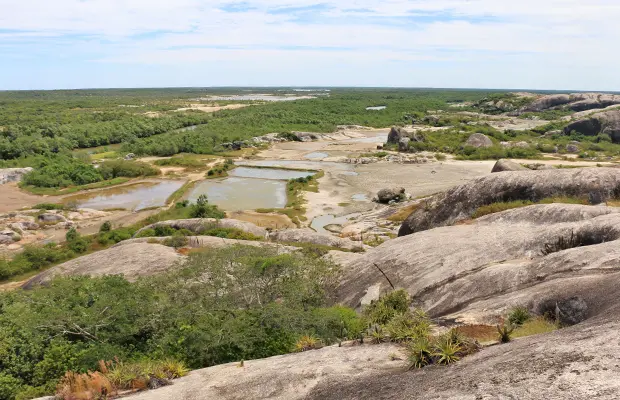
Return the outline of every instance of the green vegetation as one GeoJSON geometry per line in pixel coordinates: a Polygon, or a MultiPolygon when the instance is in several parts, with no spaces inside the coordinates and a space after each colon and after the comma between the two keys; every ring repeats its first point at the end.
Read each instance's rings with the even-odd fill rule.
{"type": "Polygon", "coordinates": [[[185,155],[180,155],[169,158],[154,161],[154,164],[160,166],[167,166],[182,167],[187,168],[194,169],[205,168],[207,159],[203,155],[200,159],[195,156],[185,155]]]}
{"type": "Polygon", "coordinates": [[[518,327],[522,325],[531,319],[531,315],[528,309],[524,307],[519,306],[512,309],[509,314],[508,319],[510,324],[518,327]]]}
{"type": "Polygon", "coordinates": [[[223,250],[212,250],[190,255],[188,263],[181,269],[159,276],[139,279],[133,284],[119,276],[60,278],[43,287],[31,290],[0,293],[0,341],[3,345],[0,354],[0,393],[9,400],[27,393],[52,394],[67,370],[81,375],[100,368],[100,360],[111,361],[101,373],[117,387],[129,387],[131,381],[148,373],[157,374],[163,363],[173,360],[182,363],[165,371],[185,371],[184,367],[199,368],[227,362],[261,358],[294,351],[304,335],[328,345],[344,339],[358,336],[362,325],[353,310],[333,305],[332,296],[338,277],[336,266],[316,257],[300,254],[277,254],[276,250],[237,246],[223,250]]]}
{"type": "Polygon", "coordinates": [[[532,318],[523,323],[522,325],[517,327],[512,334],[512,338],[516,338],[529,336],[552,332],[560,328],[559,327],[558,323],[550,321],[546,318],[542,317],[535,317],[537,318],[532,318]]]}
{"type": "Polygon", "coordinates": [[[227,172],[235,167],[233,159],[228,158],[224,163],[219,164],[212,168],[207,172],[206,177],[208,179],[224,177],[228,175],[227,172]]]}

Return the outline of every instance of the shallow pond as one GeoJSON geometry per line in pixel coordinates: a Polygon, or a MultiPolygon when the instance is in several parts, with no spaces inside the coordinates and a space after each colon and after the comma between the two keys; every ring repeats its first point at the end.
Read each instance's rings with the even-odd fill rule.
{"type": "Polygon", "coordinates": [[[284,208],[287,202],[286,185],[286,181],[273,179],[261,179],[237,177],[233,176],[225,179],[211,180],[204,181],[195,186],[188,197],[191,202],[195,202],[200,195],[206,195],[210,203],[217,205],[221,209],[228,211],[251,210],[262,208],[284,208]]]}
{"type": "Polygon", "coordinates": [[[306,154],[304,157],[304,158],[309,159],[320,159],[325,158],[330,156],[326,153],[320,152],[311,152],[313,153],[306,154]]]}
{"type": "Polygon", "coordinates": [[[357,202],[368,202],[370,201],[367,195],[363,193],[359,193],[361,194],[356,194],[351,197],[352,199],[353,200],[357,202]]]}
{"type": "Polygon", "coordinates": [[[147,182],[107,189],[95,192],[81,194],[64,198],[64,203],[75,202],[82,208],[90,208],[100,210],[119,208],[135,211],[137,211],[147,208],[164,206],[168,197],[183,185],[184,181],[160,181],[158,182],[147,182]]]}
{"type": "Polygon", "coordinates": [[[209,96],[198,99],[200,100],[223,101],[270,101],[274,102],[283,101],[293,101],[297,100],[312,99],[316,97],[312,96],[308,96],[279,95],[261,94],[245,94],[243,95],[235,95],[209,96]]]}
{"type": "Polygon", "coordinates": [[[355,138],[346,140],[346,142],[355,143],[372,143],[383,144],[387,142],[388,135],[386,134],[382,134],[380,135],[371,137],[359,138],[355,138]]]}
{"type": "Polygon", "coordinates": [[[326,214],[315,217],[312,221],[310,226],[317,232],[322,233],[331,233],[323,227],[330,225],[341,225],[345,223],[351,219],[357,217],[361,215],[360,213],[352,213],[354,214],[345,215],[340,217],[330,214],[326,214]]]}
{"type": "Polygon", "coordinates": [[[278,169],[272,168],[237,167],[228,174],[231,176],[246,178],[256,178],[274,180],[284,180],[295,179],[314,175],[317,173],[312,171],[278,169]]]}
{"type": "Polygon", "coordinates": [[[375,111],[383,110],[387,108],[387,106],[372,106],[370,107],[366,107],[366,110],[370,110],[375,111]]]}

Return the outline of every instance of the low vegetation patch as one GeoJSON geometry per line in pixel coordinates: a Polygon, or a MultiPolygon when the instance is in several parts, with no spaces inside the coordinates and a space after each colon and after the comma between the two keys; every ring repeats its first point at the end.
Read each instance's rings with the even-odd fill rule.
{"type": "Polygon", "coordinates": [[[353,309],[335,305],[333,299],[338,282],[338,266],[317,257],[300,253],[278,254],[277,249],[235,246],[230,248],[190,254],[187,264],[174,271],[153,277],[143,277],[132,283],[119,276],[58,278],[44,286],[25,291],[0,292],[0,344],[0,391],[8,400],[31,393],[38,395],[54,393],[59,383],[59,394],[72,394],[90,390],[103,395],[103,387],[108,395],[122,388],[141,389],[149,386],[153,378],[167,380],[184,374],[187,368],[201,368],[223,363],[267,357],[291,352],[297,347],[308,349],[320,343],[328,345],[359,337],[364,325],[353,309]],[[114,361],[100,366],[101,359],[114,361]],[[64,379],[66,371],[74,371],[64,379]]]}
{"type": "Polygon", "coordinates": [[[420,207],[420,204],[415,203],[417,204],[412,204],[401,208],[399,209],[393,214],[387,218],[389,221],[396,222],[402,222],[420,207]]]}
{"type": "Polygon", "coordinates": [[[224,163],[221,163],[212,168],[207,172],[206,177],[208,179],[220,178],[223,177],[228,176],[228,171],[235,167],[234,163],[232,159],[228,158],[224,163]]]}

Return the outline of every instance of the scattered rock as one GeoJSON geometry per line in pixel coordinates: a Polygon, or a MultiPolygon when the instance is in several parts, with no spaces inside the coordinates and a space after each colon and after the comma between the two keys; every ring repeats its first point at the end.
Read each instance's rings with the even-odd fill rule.
{"type": "Polygon", "coordinates": [[[569,153],[577,153],[579,152],[579,148],[577,145],[573,144],[568,144],[566,147],[566,151],[569,153]]]}
{"type": "Polygon", "coordinates": [[[380,190],[377,194],[377,202],[384,204],[387,204],[393,201],[399,201],[404,200],[406,196],[405,193],[405,189],[401,187],[402,188],[385,188],[380,190]]]}
{"type": "Polygon", "coordinates": [[[59,214],[51,213],[47,212],[49,213],[45,213],[38,216],[38,220],[44,223],[53,223],[66,222],[67,220],[64,216],[59,214]]]}
{"type": "Polygon", "coordinates": [[[468,139],[464,145],[469,146],[477,148],[484,148],[493,146],[493,143],[491,139],[487,136],[483,134],[479,133],[473,133],[468,139]]]}
{"type": "Polygon", "coordinates": [[[125,155],[124,160],[130,161],[131,160],[135,159],[135,157],[136,157],[134,153],[127,153],[129,154],[125,155]]]}
{"type": "Polygon", "coordinates": [[[407,152],[409,148],[409,144],[411,140],[411,139],[407,137],[404,137],[400,139],[398,143],[398,150],[401,152],[407,152]]]}
{"type": "Polygon", "coordinates": [[[527,170],[527,168],[522,166],[522,165],[507,159],[501,159],[496,162],[491,172],[494,173],[508,171],[520,171],[527,170]]]}
{"type": "Polygon", "coordinates": [[[555,313],[557,322],[558,320],[563,325],[573,325],[586,321],[588,309],[586,301],[580,297],[573,297],[566,300],[556,302],[555,313]]]}
{"type": "Polygon", "coordinates": [[[0,169],[0,185],[12,182],[17,182],[21,181],[22,177],[33,170],[30,166],[26,168],[16,168],[0,169]]]}
{"type": "Polygon", "coordinates": [[[21,240],[21,236],[17,233],[14,231],[9,229],[5,229],[5,230],[0,231],[0,244],[4,244],[7,245],[21,240]]]}
{"type": "Polygon", "coordinates": [[[400,127],[392,127],[388,135],[387,143],[390,144],[399,144],[400,140],[404,137],[408,137],[408,133],[404,128],[400,127]]]}

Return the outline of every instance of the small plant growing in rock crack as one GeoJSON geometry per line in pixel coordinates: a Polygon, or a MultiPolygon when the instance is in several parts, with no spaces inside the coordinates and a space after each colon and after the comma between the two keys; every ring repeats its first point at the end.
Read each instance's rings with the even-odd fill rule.
{"type": "Polygon", "coordinates": [[[540,253],[544,256],[557,252],[581,246],[580,242],[575,235],[574,231],[571,231],[571,236],[567,239],[563,236],[558,237],[556,241],[552,243],[546,243],[540,253]]]}
{"type": "Polygon", "coordinates": [[[295,347],[295,352],[301,352],[318,349],[322,347],[320,340],[315,337],[311,335],[304,335],[296,342],[295,347]]]}
{"type": "Polygon", "coordinates": [[[497,329],[500,343],[506,343],[510,342],[512,338],[511,336],[514,330],[515,329],[513,325],[509,323],[505,323],[501,325],[497,325],[497,329]]]}
{"type": "Polygon", "coordinates": [[[368,335],[372,344],[379,344],[387,341],[387,339],[386,335],[383,330],[382,326],[378,324],[372,324],[368,330],[368,335]]]}
{"type": "Polygon", "coordinates": [[[407,348],[408,358],[410,365],[409,369],[417,369],[422,368],[432,363],[432,359],[433,353],[431,344],[428,338],[421,338],[417,340],[410,343],[407,348]]]}
{"type": "Polygon", "coordinates": [[[529,311],[527,308],[520,306],[513,308],[510,312],[508,316],[508,320],[511,325],[516,326],[522,326],[526,322],[532,318],[529,311]]]}
{"type": "Polygon", "coordinates": [[[436,363],[442,365],[447,365],[456,362],[460,360],[459,353],[462,350],[459,344],[452,342],[449,338],[444,340],[439,340],[435,345],[433,354],[436,358],[436,363]]]}

